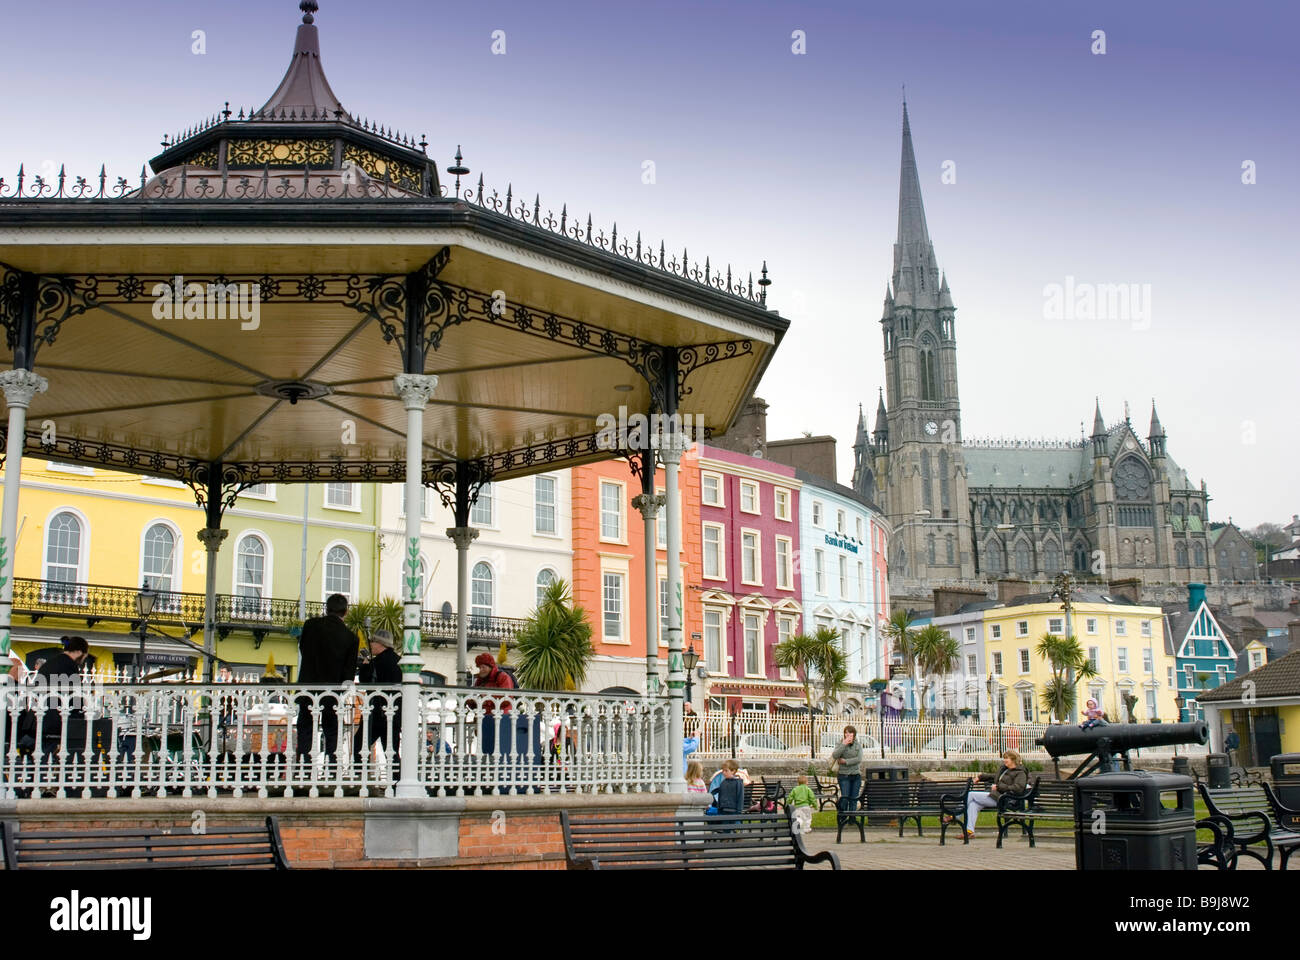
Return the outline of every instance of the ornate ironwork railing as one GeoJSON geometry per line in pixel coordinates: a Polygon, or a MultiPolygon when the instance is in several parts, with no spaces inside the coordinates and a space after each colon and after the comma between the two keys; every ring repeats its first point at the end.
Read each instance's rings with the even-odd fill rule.
{"type": "Polygon", "coordinates": [[[588,694],[420,687],[417,749],[393,749],[401,728],[400,711],[410,708],[397,688],[353,685],[342,687],[173,683],[93,685],[0,687],[0,799],[22,798],[42,789],[59,798],[201,796],[296,796],[392,795],[396,765],[415,762],[417,780],[434,796],[471,792],[491,794],[666,790],[670,771],[667,701],[588,694]]]}
{"type": "MultiPolygon", "coordinates": [[[[31,617],[34,623],[49,615],[86,621],[89,629],[99,621],[128,622],[135,628],[140,620],[136,605],[137,588],[19,578],[14,580],[14,614],[31,617]]],[[[223,635],[234,629],[287,633],[298,618],[300,604],[296,599],[217,594],[216,599],[216,625],[223,635]]],[[[205,595],[199,593],[159,591],[150,620],[157,622],[178,624],[195,632],[203,627],[205,595]]],[[[467,630],[471,640],[495,643],[511,639],[527,621],[520,618],[470,615],[467,630]]],[[[425,609],[422,614],[422,632],[426,641],[439,645],[457,639],[457,614],[425,609]]],[[[305,606],[307,618],[324,615],[324,602],[308,601],[305,606]]]]}
{"type": "Polygon", "coordinates": [[[15,186],[0,176],[0,203],[57,200],[122,201],[354,201],[359,199],[426,204],[450,201],[464,203],[534,228],[709,288],[741,300],[765,306],[766,290],[770,284],[765,261],[756,282],[751,271],[744,280],[730,268],[713,268],[707,256],[703,264],[690,260],[687,248],[682,248],[680,258],[661,241],[656,252],[653,243],[643,243],[640,233],[620,235],[616,222],[609,231],[593,225],[593,217],[570,216],[564,203],[557,218],[552,208],[542,208],[538,193],[531,204],[514,195],[511,183],[503,196],[496,189],[487,192],[481,175],[476,187],[441,186],[441,197],[431,198],[412,193],[388,177],[379,180],[364,173],[277,168],[275,172],[265,165],[260,174],[235,172],[194,173],[187,167],[165,171],[151,180],[142,165],[137,186],[121,176],[111,182],[103,165],[97,178],[76,177],[70,182],[64,166],[56,175],[28,177],[20,165],[15,186]]]}

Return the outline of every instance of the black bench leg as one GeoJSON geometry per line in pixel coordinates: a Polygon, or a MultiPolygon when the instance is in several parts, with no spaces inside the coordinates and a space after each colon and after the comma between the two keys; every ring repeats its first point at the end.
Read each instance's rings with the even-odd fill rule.
{"type": "Polygon", "coordinates": [[[1031,849],[1036,846],[1034,831],[1034,821],[1030,819],[1027,823],[1027,832],[1031,849]]]}
{"type": "Polygon", "coordinates": [[[997,828],[997,833],[996,848],[1001,849],[1003,845],[1003,838],[1008,828],[1009,824],[998,817],[997,828]]]}

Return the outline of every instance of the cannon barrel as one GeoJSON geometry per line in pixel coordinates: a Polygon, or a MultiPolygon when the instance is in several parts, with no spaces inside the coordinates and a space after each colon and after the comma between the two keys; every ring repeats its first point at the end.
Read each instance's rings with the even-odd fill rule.
{"type": "Polygon", "coordinates": [[[1122,754],[1129,750],[1160,746],[1186,744],[1204,744],[1208,742],[1208,725],[1204,722],[1172,724],[1113,724],[1101,725],[1085,730],[1071,724],[1050,726],[1036,742],[1054,758],[1070,755],[1099,753],[1122,754]]]}

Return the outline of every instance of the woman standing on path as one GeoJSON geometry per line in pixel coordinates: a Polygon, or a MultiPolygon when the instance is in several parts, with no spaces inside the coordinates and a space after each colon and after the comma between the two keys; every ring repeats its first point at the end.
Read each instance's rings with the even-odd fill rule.
{"type": "Polygon", "coordinates": [[[839,787],[839,820],[842,824],[845,817],[857,808],[859,794],[861,783],[861,765],[863,761],[862,747],[856,741],[856,727],[849,725],[844,728],[843,742],[835,748],[832,754],[833,764],[837,764],[836,771],[839,787]]]}

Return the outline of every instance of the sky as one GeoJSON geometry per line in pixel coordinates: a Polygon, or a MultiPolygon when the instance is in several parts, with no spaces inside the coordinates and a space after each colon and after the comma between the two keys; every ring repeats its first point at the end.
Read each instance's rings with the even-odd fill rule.
{"type": "MultiPolygon", "coordinates": [[[[1300,513],[1294,321],[1299,206],[1296,43],[1300,6],[1292,2],[871,2],[479,2],[464,10],[428,0],[319,0],[322,61],[334,91],[351,112],[429,140],[429,155],[446,168],[459,144],[474,178],[595,219],[747,274],[766,261],[773,281],[767,302],[792,324],[761,385],[771,439],[808,433],[837,436],[841,482],[849,482],[858,403],[872,415],[884,374],[879,321],[896,232],[902,95],[905,86],[929,229],[955,302],[963,436],[1077,439],[1099,396],[1108,425],[1122,419],[1126,400],[1142,436],[1155,398],[1172,458],[1211,493],[1211,517],[1247,527],[1300,513]],[[1121,316],[1089,315],[1080,291],[1121,284],[1134,298],[1121,316]],[[1057,314],[1049,306],[1052,285],[1074,294],[1057,314]]],[[[0,2],[0,175],[11,186],[21,162],[28,172],[136,177],[163,137],[231,106],[261,106],[284,75],[300,15],[295,0],[61,2],[52,18],[48,6],[0,2]]]]}

